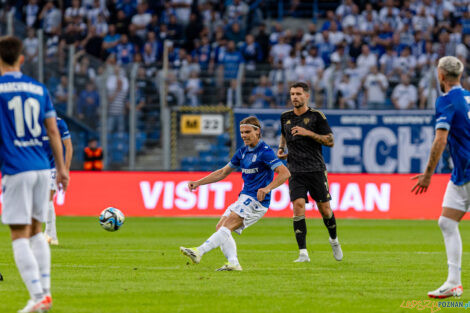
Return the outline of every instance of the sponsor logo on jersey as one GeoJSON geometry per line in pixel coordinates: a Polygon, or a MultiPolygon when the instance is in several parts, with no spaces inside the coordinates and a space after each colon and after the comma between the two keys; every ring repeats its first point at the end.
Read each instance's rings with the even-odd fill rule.
{"type": "Polygon", "coordinates": [[[245,174],[251,174],[258,173],[258,168],[256,168],[246,169],[242,168],[242,173],[245,174]]]}

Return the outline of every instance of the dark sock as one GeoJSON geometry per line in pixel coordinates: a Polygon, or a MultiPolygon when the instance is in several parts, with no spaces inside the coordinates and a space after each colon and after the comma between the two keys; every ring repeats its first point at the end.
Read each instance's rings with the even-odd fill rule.
{"type": "Polygon", "coordinates": [[[337,235],[336,222],[334,214],[331,214],[333,215],[329,218],[323,218],[324,223],[327,228],[329,235],[331,239],[336,239],[337,235]]]}
{"type": "Polygon", "coordinates": [[[305,216],[295,216],[293,219],[293,223],[295,235],[298,245],[299,249],[306,249],[306,239],[307,229],[306,225],[305,216]]]}

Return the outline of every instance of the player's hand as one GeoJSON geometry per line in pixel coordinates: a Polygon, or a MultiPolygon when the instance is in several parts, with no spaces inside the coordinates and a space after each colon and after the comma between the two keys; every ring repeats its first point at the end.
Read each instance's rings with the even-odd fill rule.
{"type": "Polygon", "coordinates": [[[199,185],[198,183],[193,181],[189,181],[188,184],[188,188],[191,192],[192,191],[196,190],[199,185]]]}
{"type": "Polygon", "coordinates": [[[310,132],[310,131],[304,128],[298,126],[294,126],[291,130],[291,134],[295,136],[299,135],[302,136],[308,136],[310,132]]]}
{"type": "Polygon", "coordinates": [[[64,191],[66,191],[67,188],[69,183],[69,175],[68,171],[64,169],[64,170],[59,171],[58,169],[56,178],[57,186],[64,191]]]}
{"type": "Polygon", "coordinates": [[[263,188],[258,189],[257,196],[258,201],[262,201],[264,200],[266,195],[271,191],[269,188],[265,187],[263,188]]]}
{"type": "Polygon", "coordinates": [[[286,151],[282,149],[278,149],[277,156],[278,158],[283,160],[287,158],[288,154],[283,151],[286,151]]]}
{"type": "Polygon", "coordinates": [[[418,179],[417,183],[414,186],[411,191],[412,192],[413,192],[416,194],[420,194],[426,192],[431,182],[431,177],[424,174],[420,174],[410,178],[413,180],[414,180],[418,179]]]}

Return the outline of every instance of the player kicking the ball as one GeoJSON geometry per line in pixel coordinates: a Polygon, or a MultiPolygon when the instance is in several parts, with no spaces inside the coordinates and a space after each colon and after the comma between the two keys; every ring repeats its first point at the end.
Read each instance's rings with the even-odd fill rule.
{"type": "Polygon", "coordinates": [[[438,77],[441,89],[445,94],[436,100],[436,135],[432,146],[428,163],[424,173],[413,178],[419,180],[411,190],[419,194],[426,192],[430,184],[432,175],[448,142],[454,166],[451,177],[446,189],[442,205],[442,212],[438,222],[442,232],[447,253],[448,275],[446,282],[439,288],[427,294],[432,298],[445,298],[453,296],[461,296],[463,292],[461,281],[461,269],[462,243],[458,227],[461,220],[470,207],[470,92],[459,86],[464,67],[460,60],[451,56],[447,56],[440,59],[438,63],[438,77]]]}
{"type": "Polygon", "coordinates": [[[271,148],[260,139],[260,123],[257,118],[252,116],[244,119],[240,122],[240,133],[245,145],[238,150],[226,166],[197,181],[190,181],[187,186],[192,192],[199,186],[217,182],[225,178],[239,166],[242,171],[242,178],[245,183],[237,201],[228,207],[216,226],[216,232],[199,247],[190,248],[180,247],[180,251],[194,263],[198,264],[204,254],[219,246],[229,262],[216,271],[241,271],[242,268],[238,262],[236,244],[231,233],[233,231],[239,234],[246,228],[252,225],[262,218],[267,211],[270,203],[271,191],[284,183],[290,176],[290,172],[275,155],[271,148]],[[275,171],[278,175],[273,181],[275,171]]]}

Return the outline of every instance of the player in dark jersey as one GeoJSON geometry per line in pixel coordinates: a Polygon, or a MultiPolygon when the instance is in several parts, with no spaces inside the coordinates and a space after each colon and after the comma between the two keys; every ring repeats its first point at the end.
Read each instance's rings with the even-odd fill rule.
{"type": "Polygon", "coordinates": [[[290,86],[290,99],[295,109],[282,113],[281,118],[281,137],[277,156],[281,159],[287,159],[287,164],[291,174],[289,181],[290,196],[293,203],[294,216],[293,221],[294,230],[299,249],[299,258],[293,262],[310,262],[306,245],[306,238],[307,230],[305,218],[305,205],[308,201],[307,191],[316,202],[330,236],[329,241],[332,247],[335,259],[341,262],[343,255],[337,236],[336,221],[329,202],[331,198],[329,191],[326,168],[322,154],[322,145],[332,147],[334,143],[333,135],[326,118],[322,112],[308,107],[309,93],[309,86],[302,82],[297,82],[290,86]]]}
{"type": "Polygon", "coordinates": [[[180,246],[180,251],[194,263],[198,264],[204,254],[219,246],[229,262],[217,270],[219,271],[242,271],[237,256],[236,244],[231,234],[233,232],[240,234],[246,228],[252,225],[262,218],[268,209],[271,197],[271,191],[284,183],[290,175],[289,171],[275,155],[271,148],[260,139],[261,127],[259,120],[251,115],[240,122],[240,133],[245,145],[238,150],[227,165],[196,181],[188,181],[188,188],[192,191],[200,186],[220,181],[226,177],[237,168],[241,168],[244,185],[237,201],[228,207],[216,226],[217,231],[199,247],[188,248],[180,246]],[[274,179],[274,172],[278,174],[274,179]]]}

